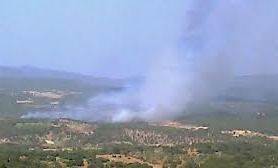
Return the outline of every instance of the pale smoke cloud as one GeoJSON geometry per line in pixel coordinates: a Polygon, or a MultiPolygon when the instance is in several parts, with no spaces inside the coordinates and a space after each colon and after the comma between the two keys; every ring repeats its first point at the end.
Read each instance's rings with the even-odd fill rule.
{"type": "Polygon", "coordinates": [[[220,91],[226,87],[228,82],[236,75],[242,73],[272,73],[277,70],[274,62],[278,60],[277,50],[278,46],[278,25],[275,21],[278,16],[278,1],[272,0],[267,1],[253,0],[248,0],[244,1],[238,0],[216,0],[206,1],[201,0],[197,1],[193,1],[187,12],[187,16],[185,20],[185,37],[182,42],[186,49],[179,47],[180,44],[172,44],[155,57],[147,74],[145,82],[139,92],[139,103],[148,110],[133,114],[131,111],[132,116],[146,120],[156,120],[174,118],[186,111],[187,106],[190,102],[199,101],[197,102],[206,101],[217,95],[220,91]]]}
{"type": "Polygon", "coordinates": [[[179,53],[180,51],[175,47],[169,47],[164,50],[155,57],[152,62],[149,70],[147,74],[143,85],[139,93],[140,103],[148,109],[141,114],[141,118],[146,119],[150,118],[160,120],[158,119],[168,118],[174,116],[182,111],[185,103],[189,101],[191,97],[189,89],[190,75],[191,75],[187,69],[190,66],[186,64],[183,53],[179,53]]]}
{"type": "MultiPolygon", "coordinates": [[[[278,15],[278,1],[274,0],[263,1],[259,0],[212,0],[208,1],[202,0],[192,0],[187,10],[185,20],[184,37],[173,42],[169,42],[169,46],[167,46],[155,55],[154,55],[147,72],[145,80],[141,83],[139,87],[128,89],[121,93],[116,93],[113,100],[110,100],[111,95],[102,96],[102,106],[112,105],[104,117],[101,117],[96,120],[106,120],[115,122],[128,121],[136,119],[147,120],[157,120],[174,118],[186,111],[188,104],[195,101],[198,102],[206,101],[217,95],[236,74],[247,73],[269,73],[278,72],[276,67],[278,59],[278,22],[276,22],[278,15]]],[[[94,115],[100,111],[92,110],[89,112],[78,112],[79,118],[84,118],[94,120],[94,115]]],[[[91,106],[99,106],[97,97],[91,102],[91,106]]]]}

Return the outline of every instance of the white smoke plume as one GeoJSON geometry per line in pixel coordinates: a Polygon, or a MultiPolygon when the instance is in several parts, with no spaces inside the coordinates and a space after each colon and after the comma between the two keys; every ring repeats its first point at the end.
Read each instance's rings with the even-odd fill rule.
{"type": "MultiPolygon", "coordinates": [[[[186,13],[184,35],[183,39],[176,43],[166,47],[154,60],[151,64],[151,68],[147,74],[146,79],[139,93],[139,102],[143,107],[147,107],[147,110],[134,113],[131,116],[147,120],[156,120],[173,118],[186,111],[187,105],[194,101],[205,101],[216,95],[222,89],[226,87],[228,82],[236,75],[242,73],[272,73],[274,68],[273,61],[277,61],[278,30],[275,21],[278,15],[278,1],[272,0],[267,1],[253,0],[229,0],[225,1],[221,0],[211,0],[209,1],[199,0],[197,1],[192,1],[191,5],[186,13]]],[[[130,117],[129,113],[126,115],[130,117]]]]}
{"type": "Polygon", "coordinates": [[[146,77],[136,88],[129,88],[124,92],[111,95],[96,97],[91,100],[90,110],[73,112],[79,115],[71,115],[77,119],[106,120],[115,122],[128,121],[136,119],[145,120],[153,120],[170,119],[176,117],[186,111],[188,104],[195,101],[207,101],[225,87],[227,82],[236,74],[255,73],[274,73],[277,69],[275,66],[278,60],[278,24],[276,20],[278,17],[278,0],[266,0],[268,1],[257,0],[192,0],[185,13],[186,17],[180,22],[184,22],[183,37],[180,37],[153,56],[149,69],[147,70],[146,77]],[[99,99],[102,99],[101,106],[110,106],[102,112],[107,114],[103,117],[94,118],[99,112],[99,108],[93,109],[92,107],[99,106],[99,99]],[[115,99],[108,99],[112,96],[115,99]]]}

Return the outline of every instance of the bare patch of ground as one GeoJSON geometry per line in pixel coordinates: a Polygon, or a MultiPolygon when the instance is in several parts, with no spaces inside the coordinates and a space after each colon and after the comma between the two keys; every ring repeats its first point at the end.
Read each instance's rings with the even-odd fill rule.
{"type": "Polygon", "coordinates": [[[225,131],[221,131],[222,134],[228,134],[234,137],[259,137],[266,138],[271,140],[278,141],[278,136],[264,134],[259,132],[248,130],[234,129],[236,130],[225,131]]]}
{"type": "Polygon", "coordinates": [[[174,128],[184,129],[193,130],[199,130],[201,129],[206,130],[209,128],[205,126],[196,126],[187,124],[183,124],[175,121],[162,121],[164,122],[154,123],[150,123],[150,125],[155,126],[169,127],[174,128]]]}

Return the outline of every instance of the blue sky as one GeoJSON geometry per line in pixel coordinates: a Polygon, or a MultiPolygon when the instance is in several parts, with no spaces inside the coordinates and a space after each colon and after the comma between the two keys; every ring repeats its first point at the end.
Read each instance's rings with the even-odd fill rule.
{"type": "Polygon", "coordinates": [[[25,65],[32,65],[40,67],[78,72],[99,76],[126,76],[144,73],[147,65],[152,56],[166,46],[173,43],[181,39],[183,33],[185,9],[187,5],[185,0],[95,0],[4,0],[0,0],[0,65],[16,66],[25,65]]]}
{"type": "MultiPolygon", "coordinates": [[[[150,67],[155,66],[166,50],[177,50],[181,57],[191,58],[181,62],[192,61],[192,65],[210,72],[212,67],[224,66],[223,70],[234,71],[238,74],[255,73],[278,73],[277,63],[278,27],[276,20],[278,16],[278,0],[270,0],[266,2],[259,0],[229,0],[225,1],[219,0],[204,1],[200,0],[0,0],[0,65],[12,66],[31,65],[44,68],[54,69],[77,72],[97,76],[123,77],[148,73],[150,67]],[[220,65],[218,59],[223,60],[220,65]],[[212,66],[206,63],[211,62],[212,66]]],[[[175,56],[169,55],[170,59],[176,59],[175,56]]]]}

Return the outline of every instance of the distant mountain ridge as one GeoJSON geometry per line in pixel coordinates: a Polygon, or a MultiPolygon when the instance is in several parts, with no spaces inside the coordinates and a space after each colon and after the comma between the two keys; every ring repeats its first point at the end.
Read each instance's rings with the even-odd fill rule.
{"type": "Polygon", "coordinates": [[[55,78],[59,79],[76,80],[83,82],[93,83],[99,85],[105,85],[103,86],[110,85],[122,85],[124,80],[120,79],[114,79],[102,77],[94,77],[86,75],[71,72],[67,72],[56,70],[52,70],[34,67],[32,66],[9,67],[6,66],[0,66],[0,78],[55,78]]]}
{"type": "MultiPolygon", "coordinates": [[[[66,72],[55,70],[51,70],[30,66],[12,67],[0,66],[0,83],[2,78],[17,79],[40,78],[62,79],[78,81],[79,82],[83,82],[87,84],[93,84],[94,86],[123,87],[133,87],[140,86],[145,80],[144,76],[140,76],[123,79],[114,79],[102,77],[94,77],[70,72],[66,72]]],[[[221,100],[244,101],[251,101],[274,102],[278,102],[278,74],[261,74],[257,75],[244,75],[235,77],[228,85],[224,92],[219,96],[221,100]]]]}

